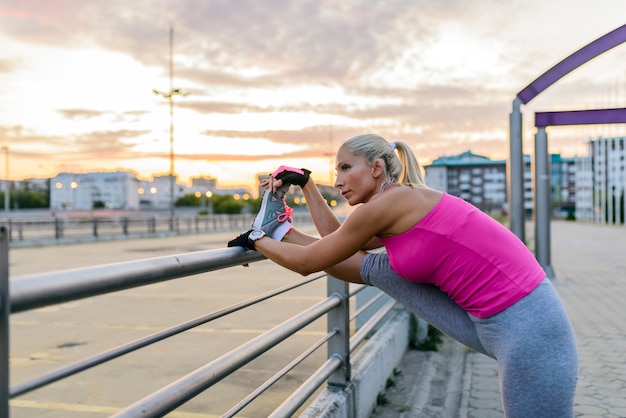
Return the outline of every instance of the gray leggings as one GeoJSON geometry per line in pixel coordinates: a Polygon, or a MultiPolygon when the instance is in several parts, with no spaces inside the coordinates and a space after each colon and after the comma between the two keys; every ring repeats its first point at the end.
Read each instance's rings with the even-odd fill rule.
{"type": "Polygon", "coordinates": [[[527,296],[502,312],[487,318],[478,318],[469,314],[452,300],[449,296],[434,285],[414,283],[403,279],[391,269],[387,255],[383,253],[367,254],[361,265],[361,277],[365,283],[377,287],[394,298],[415,314],[446,334],[474,350],[497,360],[504,413],[507,418],[524,418],[531,417],[554,418],[574,417],[573,403],[578,373],[578,357],[572,328],[563,306],[551,282],[547,278],[527,296]]]}

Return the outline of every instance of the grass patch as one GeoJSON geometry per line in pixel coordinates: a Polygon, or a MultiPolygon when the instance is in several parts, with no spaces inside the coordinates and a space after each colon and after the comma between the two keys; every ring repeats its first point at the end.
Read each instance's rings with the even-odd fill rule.
{"type": "Polygon", "coordinates": [[[416,345],[416,349],[423,351],[437,351],[439,345],[443,340],[442,338],[443,334],[441,331],[429,324],[428,327],[428,331],[426,339],[422,342],[416,345]]]}

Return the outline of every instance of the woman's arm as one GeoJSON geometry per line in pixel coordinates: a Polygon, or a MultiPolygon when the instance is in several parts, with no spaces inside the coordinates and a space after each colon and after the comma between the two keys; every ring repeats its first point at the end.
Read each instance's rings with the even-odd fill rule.
{"type": "Polygon", "coordinates": [[[384,201],[372,202],[357,208],[336,231],[304,247],[300,245],[263,238],[257,240],[254,244],[255,249],[276,263],[304,275],[328,269],[335,265],[348,259],[360,251],[371,238],[387,228],[387,224],[391,222],[395,215],[388,210],[384,201]],[[376,218],[376,222],[371,221],[376,218]]]}
{"type": "MultiPolygon", "coordinates": [[[[323,237],[337,230],[342,225],[320,192],[309,171],[305,170],[307,174],[305,179],[297,182],[300,184],[305,181],[307,182],[301,186],[307,206],[319,235],[323,237]]],[[[278,177],[270,178],[264,186],[271,182],[272,192],[283,185],[283,181],[281,178],[286,172],[288,177],[297,178],[298,176],[289,171],[289,167],[282,166],[274,174],[278,173],[278,177]],[[282,171],[282,176],[279,170],[286,169],[282,171]]],[[[373,249],[383,247],[378,239],[374,237],[365,245],[363,249],[373,249]]],[[[304,172],[304,169],[291,169],[294,170],[304,172]]]]}
{"type": "MultiPolygon", "coordinates": [[[[324,270],[325,272],[338,279],[354,283],[363,284],[360,274],[360,269],[361,263],[366,254],[366,251],[359,251],[349,258],[324,270]]],[[[315,242],[319,239],[317,238],[303,233],[295,229],[291,229],[282,240],[285,242],[306,246],[315,242]]]]}
{"type": "Polygon", "coordinates": [[[316,228],[320,235],[323,237],[335,231],[340,227],[341,223],[329,206],[321,194],[317,186],[311,177],[302,189],[306,201],[307,207],[310,213],[316,228]]]}

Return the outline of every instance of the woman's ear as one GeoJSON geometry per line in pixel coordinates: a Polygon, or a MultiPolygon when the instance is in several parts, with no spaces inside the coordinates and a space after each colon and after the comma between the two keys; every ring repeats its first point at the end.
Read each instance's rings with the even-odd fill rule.
{"type": "Polygon", "coordinates": [[[385,173],[384,165],[384,161],[382,159],[378,158],[379,159],[374,160],[371,166],[372,174],[374,178],[377,178],[385,173]]]}

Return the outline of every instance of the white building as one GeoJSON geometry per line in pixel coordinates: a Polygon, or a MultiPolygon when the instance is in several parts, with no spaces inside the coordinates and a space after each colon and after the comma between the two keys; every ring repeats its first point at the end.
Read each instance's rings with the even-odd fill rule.
{"type": "Polygon", "coordinates": [[[576,196],[575,205],[575,217],[577,220],[581,220],[594,221],[593,187],[593,173],[591,161],[591,156],[577,159],[575,171],[576,196]]]}
{"type": "Polygon", "coordinates": [[[116,209],[139,209],[139,197],[138,193],[139,181],[134,173],[126,172],[96,172],[84,174],[61,173],[50,180],[50,208],[58,210],[70,209],[75,210],[89,210],[100,207],[116,209]]]}
{"type": "MultiPolygon", "coordinates": [[[[589,160],[584,167],[584,171],[577,176],[585,178],[587,182],[592,178],[592,184],[586,195],[577,200],[577,219],[590,220],[601,223],[624,224],[625,220],[625,206],[624,197],[626,181],[625,176],[625,137],[601,138],[589,141],[588,145],[589,153],[589,160]],[[591,201],[591,212],[587,207],[591,201]],[[579,202],[583,205],[579,210],[578,206],[579,202]]],[[[581,187],[577,183],[577,188],[581,187]]]]}
{"type": "Polygon", "coordinates": [[[179,184],[177,177],[168,175],[156,176],[151,180],[139,180],[134,172],[117,172],[69,173],[61,173],[51,179],[32,179],[18,183],[23,187],[42,184],[43,190],[47,190],[46,186],[49,180],[50,188],[50,210],[90,210],[100,208],[132,210],[145,209],[166,210],[170,208],[172,203],[188,194],[195,194],[200,191],[206,197],[224,194],[248,196],[250,191],[245,188],[221,189],[217,187],[217,179],[204,177],[193,178],[191,187],[179,184]],[[172,197],[172,185],[175,191],[172,197]]]}
{"type": "Polygon", "coordinates": [[[186,187],[179,184],[176,176],[173,177],[168,174],[167,175],[155,176],[152,181],[140,181],[138,187],[139,200],[142,208],[161,209],[165,209],[170,208],[171,203],[174,202],[185,195],[189,191],[186,187]],[[174,195],[172,200],[172,179],[174,183],[174,195]]]}

